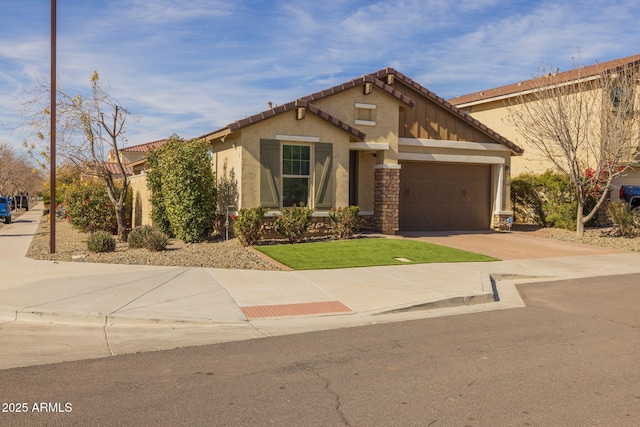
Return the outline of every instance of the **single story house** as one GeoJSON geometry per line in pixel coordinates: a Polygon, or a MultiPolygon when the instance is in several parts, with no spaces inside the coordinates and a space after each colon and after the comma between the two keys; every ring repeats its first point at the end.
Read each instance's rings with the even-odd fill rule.
{"type": "Polygon", "coordinates": [[[212,166],[217,178],[233,169],[237,182],[239,197],[236,208],[268,207],[275,213],[282,208],[302,203],[314,209],[314,217],[326,217],[330,208],[358,205],[370,228],[383,233],[418,230],[479,230],[502,226],[511,214],[509,184],[511,157],[522,155],[523,149],[395,69],[386,68],[239,120],[203,136],[211,144],[212,166]]]}

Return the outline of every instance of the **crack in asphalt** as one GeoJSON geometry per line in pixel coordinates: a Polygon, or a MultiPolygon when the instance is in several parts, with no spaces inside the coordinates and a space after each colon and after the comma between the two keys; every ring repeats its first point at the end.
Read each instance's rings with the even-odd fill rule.
{"type": "Polygon", "coordinates": [[[341,408],[341,400],[340,396],[331,389],[331,384],[329,380],[321,375],[316,371],[312,371],[319,379],[323,381],[325,385],[325,389],[328,393],[334,397],[336,403],[335,408],[336,411],[340,416],[344,425],[346,426],[350,426],[350,424],[341,408]]]}

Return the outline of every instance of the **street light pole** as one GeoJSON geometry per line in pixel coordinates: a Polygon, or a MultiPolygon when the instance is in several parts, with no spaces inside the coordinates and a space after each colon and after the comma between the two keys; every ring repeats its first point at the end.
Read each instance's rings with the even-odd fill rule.
{"type": "Polygon", "coordinates": [[[51,91],[50,118],[50,189],[50,206],[49,213],[50,235],[50,253],[53,254],[56,252],[56,160],[56,95],[57,87],[56,76],[57,72],[56,57],[56,23],[57,19],[56,0],[51,0],[51,78],[50,87],[51,91]]]}

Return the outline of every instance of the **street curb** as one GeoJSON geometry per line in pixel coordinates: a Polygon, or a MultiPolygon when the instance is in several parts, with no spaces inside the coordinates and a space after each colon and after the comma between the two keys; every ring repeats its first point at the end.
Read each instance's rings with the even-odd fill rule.
{"type": "Polygon", "coordinates": [[[69,325],[74,325],[98,327],[156,326],[163,327],[208,327],[224,325],[225,326],[242,326],[249,325],[248,320],[238,321],[222,322],[218,320],[171,319],[140,318],[130,317],[115,314],[109,315],[101,313],[80,313],[60,312],[43,310],[23,309],[13,309],[0,306],[0,321],[5,323],[16,322],[69,325]]]}
{"type": "Polygon", "coordinates": [[[447,298],[441,300],[424,302],[424,303],[415,302],[390,309],[386,309],[373,313],[374,316],[388,314],[400,313],[423,310],[430,310],[455,307],[492,303],[500,301],[495,282],[489,273],[481,273],[482,293],[459,296],[447,298]]]}

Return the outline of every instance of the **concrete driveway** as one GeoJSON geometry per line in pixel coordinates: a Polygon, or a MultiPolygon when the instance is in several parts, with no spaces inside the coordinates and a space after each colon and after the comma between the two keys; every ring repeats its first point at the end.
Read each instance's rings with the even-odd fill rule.
{"type": "Polygon", "coordinates": [[[609,248],[599,247],[582,244],[530,236],[525,232],[464,231],[456,231],[452,232],[400,232],[401,237],[419,240],[491,256],[503,260],[561,257],[621,253],[625,251],[609,248]]]}

